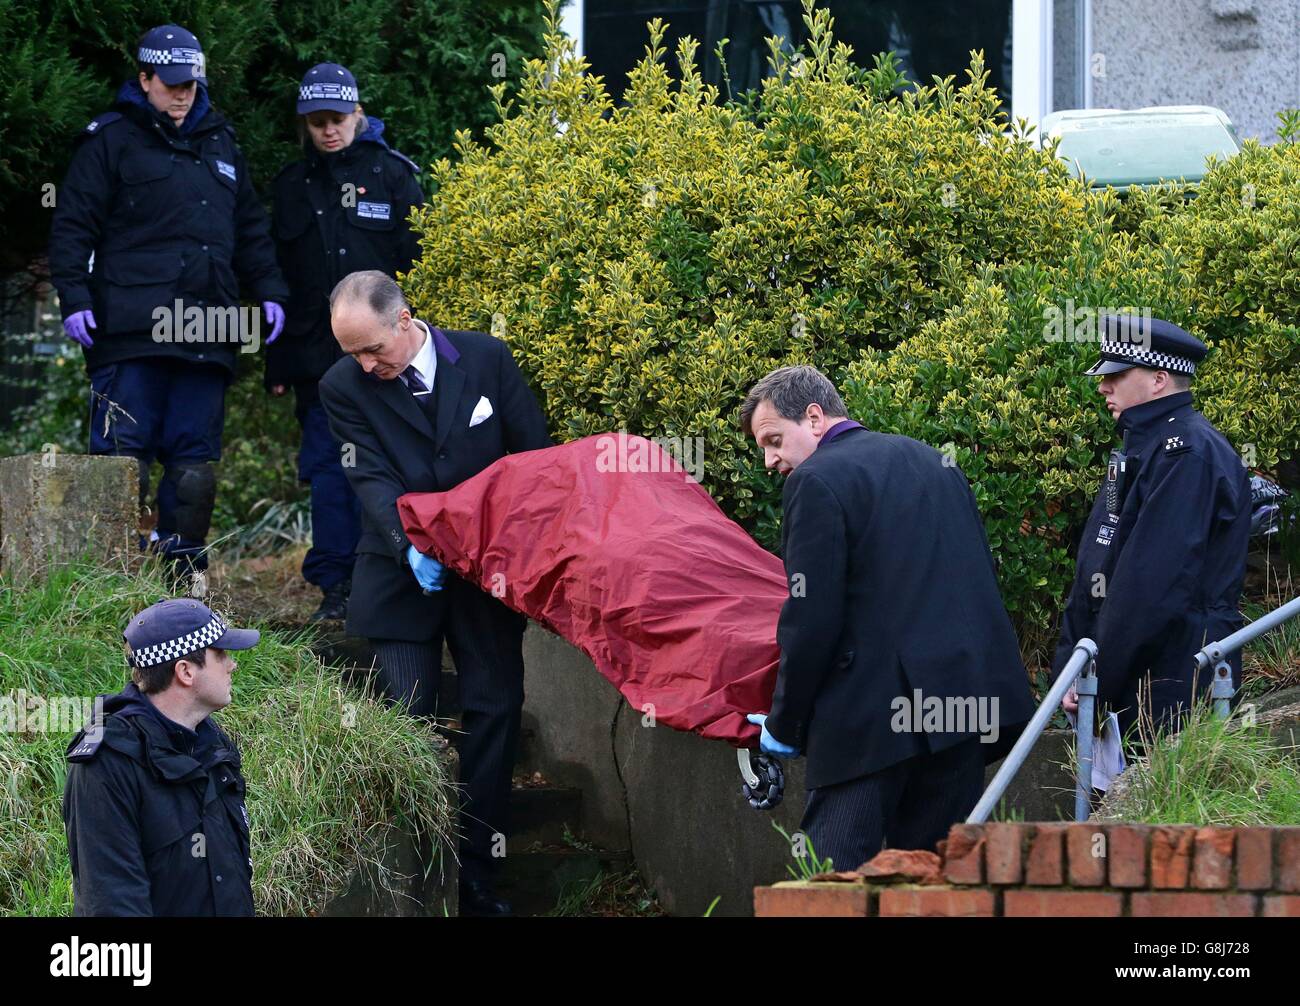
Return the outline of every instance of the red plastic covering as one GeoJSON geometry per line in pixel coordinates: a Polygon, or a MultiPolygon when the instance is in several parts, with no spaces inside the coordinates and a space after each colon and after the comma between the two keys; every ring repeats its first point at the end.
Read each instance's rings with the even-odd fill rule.
{"type": "Polygon", "coordinates": [[[507,456],[448,492],[406,494],[398,500],[399,514],[412,544],[580,648],[637,711],[652,705],[656,722],[747,748],[757,746],[758,728],[744,721],[747,713],[769,711],[780,656],[774,633],[787,588],[781,560],[759,547],[680,466],[670,453],[651,441],[625,434],[602,434],[552,448],[507,456]]]}

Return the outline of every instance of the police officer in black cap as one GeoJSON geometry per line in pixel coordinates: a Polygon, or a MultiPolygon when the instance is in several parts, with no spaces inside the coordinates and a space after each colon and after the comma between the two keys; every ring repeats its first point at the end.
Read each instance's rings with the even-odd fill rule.
{"type": "Polygon", "coordinates": [[[215,465],[221,451],[225,388],[235,369],[237,349],[256,350],[262,328],[257,308],[239,312],[240,294],[259,302],[272,327],[266,341],[274,342],[283,324],[286,289],[277,266],[266,219],[230,125],[209,101],[203,53],[196,37],[177,25],[162,25],[143,34],[137,49],[138,74],[124,83],[111,110],[92,120],[82,133],[58,197],[48,254],[68,336],[82,345],[92,389],[90,453],[134,456],[140,461],[140,499],[146,502],[149,466],[155,458],[165,467],[157,498],[156,546],[184,573],[206,569],[205,543],[215,500],[215,465]]]}
{"type": "Polygon", "coordinates": [[[124,633],[133,680],[120,694],[99,698],[103,708],[69,746],[63,812],[74,885],[74,916],[247,916],[253,914],[249,821],[238,749],[209,715],[231,703],[232,651],[249,649],[259,641],[258,631],[229,627],[222,617],[192,598],[160,601],[132,618],[124,633]]]}
{"type": "Polygon", "coordinates": [[[360,505],[344,474],[342,447],[330,432],[316,383],[342,354],[330,327],[329,295],[341,278],[354,271],[377,270],[393,276],[408,270],[419,255],[418,238],[407,219],[412,209],[425,200],[416,178],[416,164],[386,144],[382,120],[364,113],[356,80],[345,66],[324,62],[311,68],[300,83],[297,108],[304,157],[283,169],[274,182],[273,226],[279,261],[290,288],[286,335],[266,352],[266,385],[277,396],[292,386],[302,434],[298,477],[311,485],[313,542],[301,568],[304,578],[321,589],[324,597],[312,620],[344,618],[361,526],[360,505]]]}
{"type": "MultiPolygon", "coordinates": [[[[1098,390],[1123,433],[1123,449],[1112,451],[1100,491],[1080,540],[1075,581],[1064,612],[1053,671],[1059,674],[1081,636],[1097,642],[1098,698],[1117,712],[1125,735],[1141,717],[1157,728],[1175,727],[1196,694],[1205,695],[1212,681],[1193,679],[1193,655],[1205,644],[1230,634],[1243,623],[1237,607],[1244,578],[1250,519],[1249,478],[1242,460],[1224,437],[1193,406],[1189,383],[1208,347],[1176,325],[1147,316],[1116,315],[1100,318],[1101,358],[1086,373],[1100,377],[1098,390]]],[[[1068,712],[1077,710],[1077,697],[1071,692],[1062,703],[1068,712]]],[[[1234,686],[1240,685],[1240,655],[1233,657],[1234,686]]]]}

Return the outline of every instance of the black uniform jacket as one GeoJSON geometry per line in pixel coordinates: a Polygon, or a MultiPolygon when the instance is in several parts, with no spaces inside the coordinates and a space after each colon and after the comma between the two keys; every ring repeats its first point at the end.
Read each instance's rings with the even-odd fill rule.
{"type": "Polygon", "coordinates": [[[104,697],[102,729],[80,731],[69,746],[63,812],[74,884],[74,916],[248,916],[253,914],[249,825],[239,751],[210,716],[194,732],[162,715],[132,683],[120,694],[104,697]]]}
{"type": "Polygon", "coordinates": [[[981,731],[979,707],[998,730],[984,732],[986,760],[1003,755],[1033,713],[1029,687],[1014,631],[1001,599],[981,517],[964,474],[932,448],[909,438],[878,433],[857,427],[826,441],[786,478],[783,495],[783,562],[792,588],[777,625],[781,660],[768,728],[776,738],[807,753],[807,786],[814,788],[854,779],[914,756],[941,751],[981,731]],[[941,700],[954,713],[936,724],[911,713],[941,700]]]}
{"type": "Polygon", "coordinates": [[[424,596],[406,559],[409,543],[397,514],[396,499],[406,492],[446,491],[479,472],[506,454],[551,446],[543,414],[504,342],[482,332],[431,329],[437,356],[431,420],[400,379],[383,380],[367,374],[350,355],[335,362],[318,386],[334,437],[354,455],[344,472],[364,507],[346,629],[353,635],[414,641],[431,641],[436,628],[429,604],[446,604],[447,590],[424,596]],[[487,398],[493,413],[484,421],[470,427],[470,419],[481,398],[487,398]]]}
{"type": "Polygon", "coordinates": [[[393,276],[408,270],[419,255],[418,237],[407,222],[411,209],[424,203],[414,163],[383,143],[383,122],[371,116],[368,129],[341,151],[321,155],[308,141],[304,146],[304,158],[287,166],[273,182],[273,230],[279,263],[290,288],[285,330],[278,340],[266,348],[266,385],[297,384],[314,400],[315,384],[342,354],[331,331],[328,301],[334,286],[350,272],[375,269],[393,276]]]}
{"type": "MultiPolygon", "coordinates": [[[[1104,481],[1079,543],[1076,577],[1062,617],[1062,630],[1054,661],[1054,672],[1061,672],[1079,638],[1090,637],[1097,643],[1098,698],[1119,712],[1120,726],[1126,733],[1137,719],[1139,684],[1150,678],[1150,712],[1158,724],[1192,700],[1193,656],[1204,645],[1230,634],[1242,625],[1238,605],[1245,572],[1250,520],[1249,476],[1241,459],[1222,435],[1193,407],[1190,392],[1182,392],[1126,409],[1117,422],[1125,434],[1126,474],[1118,512],[1108,506],[1104,481]]],[[[1240,683],[1240,653],[1232,658],[1235,685],[1240,683]]],[[[1202,693],[1211,683],[1208,677],[1195,683],[1202,693]]]]}
{"type": "MultiPolygon", "coordinates": [[[[49,261],[64,317],[92,308],[97,326],[89,331],[95,346],[84,350],[88,369],[130,358],[164,356],[220,365],[232,374],[239,349],[239,329],[229,311],[201,331],[227,341],[201,341],[197,325],[189,334],[174,320],[169,342],[154,338],[158,307],[173,311],[176,299],[206,318],[210,308],[236,308],[241,300],[286,302],[288,292],[277,266],[266,213],[257,197],[232,127],[209,103],[202,87],[186,121],[196,123],[184,133],[148,104],[136,82],[126,82],[112,110],[96,118],[84,129],[58,195],[50,236],[49,261]]],[[[261,340],[270,333],[262,323],[261,340]]]]}

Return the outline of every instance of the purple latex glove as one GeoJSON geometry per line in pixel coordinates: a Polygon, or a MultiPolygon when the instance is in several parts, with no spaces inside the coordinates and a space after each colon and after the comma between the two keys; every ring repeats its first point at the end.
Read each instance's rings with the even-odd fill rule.
{"type": "Polygon", "coordinates": [[[91,348],[94,343],[87,330],[98,328],[92,311],[88,309],[73,314],[63,321],[63,326],[67,335],[84,347],[91,348]]]}
{"type": "Polygon", "coordinates": [[[266,341],[268,345],[274,342],[278,337],[283,327],[285,319],[284,310],[280,304],[272,301],[264,301],[262,306],[267,318],[272,326],[272,331],[266,341]]]}

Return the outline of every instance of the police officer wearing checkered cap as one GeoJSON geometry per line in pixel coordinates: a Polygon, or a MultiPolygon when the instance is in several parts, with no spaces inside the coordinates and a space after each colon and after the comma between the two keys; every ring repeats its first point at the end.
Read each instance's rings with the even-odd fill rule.
{"type": "Polygon", "coordinates": [[[231,125],[209,100],[205,55],[195,35],[177,25],[161,25],[144,33],[135,49],[136,72],[123,83],[113,106],[82,129],[59,194],[51,227],[49,261],[68,336],[82,346],[90,385],[90,453],[131,456],[139,460],[140,504],[147,502],[149,465],[156,459],[164,466],[156,500],[156,550],[173,561],[178,575],[207,568],[205,545],[215,501],[215,463],[221,456],[225,388],[233,377],[239,353],[276,340],[283,323],[287,291],[276,262],[267,219],[231,125]],[[246,327],[239,307],[243,299],[260,304],[266,325],[254,307],[246,327]]]}
{"type": "MultiPolygon", "coordinates": [[[[1086,373],[1099,378],[1098,389],[1123,435],[1123,448],[1111,452],[1098,496],[1079,541],[1076,577],[1063,614],[1053,672],[1060,673],[1080,637],[1091,637],[1097,644],[1098,699],[1116,711],[1126,736],[1140,717],[1158,728],[1175,727],[1195,696],[1207,694],[1211,680],[1193,680],[1193,656],[1204,644],[1228,635],[1242,625],[1238,604],[1244,577],[1250,520],[1249,476],[1240,455],[1193,406],[1190,382],[1207,353],[1206,345],[1173,323],[1143,315],[1110,315],[1099,319],[1100,357],[1086,373]]],[[[1234,685],[1240,685],[1240,655],[1232,659],[1234,685]]],[[[1062,703],[1068,711],[1078,709],[1073,692],[1062,703]]]]}
{"type": "Polygon", "coordinates": [[[418,236],[408,219],[412,208],[424,203],[415,163],[387,143],[383,120],[363,110],[361,89],[351,71],[338,63],[319,63],[306,71],[295,94],[301,157],[283,168],[273,184],[273,230],[279,262],[291,290],[285,336],[266,351],[265,386],[276,396],[292,388],[302,433],[298,477],[311,485],[312,546],[303,560],[302,575],[324,595],[312,621],[346,618],[356,551],[361,535],[361,506],[343,470],[341,446],[331,432],[317,389],[318,382],[342,354],[330,324],[329,295],[344,275],[375,269],[391,276],[408,271],[419,256],[418,236]]]}
{"type": "Polygon", "coordinates": [[[74,885],[74,916],[245,916],[253,914],[250,832],[239,750],[210,715],[232,702],[233,651],[250,649],[260,640],[258,631],[235,628],[196,599],[164,599],[132,617],[123,635],[133,679],[120,694],[100,697],[96,715],[69,745],[63,811],[74,885]]]}

